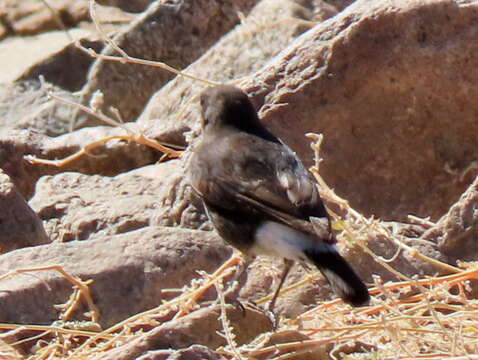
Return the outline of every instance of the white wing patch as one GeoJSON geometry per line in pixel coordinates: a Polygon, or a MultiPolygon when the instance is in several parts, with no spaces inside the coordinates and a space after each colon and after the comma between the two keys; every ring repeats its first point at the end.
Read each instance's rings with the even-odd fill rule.
{"type": "Polygon", "coordinates": [[[317,201],[317,191],[315,188],[315,184],[310,181],[307,177],[294,177],[289,173],[281,171],[277,175],[280,184],[286,192],[289,199],[296,206],[301,204],[310,202],[313,203],[317,201]]]}

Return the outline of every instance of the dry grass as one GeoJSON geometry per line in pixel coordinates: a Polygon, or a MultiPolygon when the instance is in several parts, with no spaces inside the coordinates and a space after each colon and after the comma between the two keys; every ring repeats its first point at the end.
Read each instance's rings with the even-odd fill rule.
{"type": "MultiPolygon", "coordinates": [[[[325,302],[293,319],[284,319],[276,332],[262,334],[249,344],[236,345],[234,331],[223,310],[221,317],[227,345],[217,350],[229,359],[299,359],[309,352],[322,352],[332,359],[478,359],[478,333],[478,300],[470,298],[470,281],[478,280],[478,266],[473,263],[462,264],[462,268],[453,267],[429,258],[404,245],[400,250],[414,252],[416,256],[450,272],[447,276],[411,279],[392,268],[404,281],[383,283],[376,277],[374,287],[370,289],[372,301],[369,306],[354,309],[342,303],[341,299],[325,302]],[[271,344],[273,337],[298,331],[309,339],[297,342],[271,344]]],[[[165,323],[158,321],[166,313],[173,314],[168,321],[172,321],[197,309],[202,295],[208,288],[215,286],[218,293],[217,302],[224,308],[224,279],[234,272],[241,256],[236,254],[212,275],[203,274],[175,298],[155,308],[132,317],[104,331],[92,331],[90,323],[59,323],[54,326],[37,326],[1,324],[1,328],[16,332],[20,327],[38,331],[38,339],[24,339],[20,342],[36,341],[29,359],[87,359],[103,355],[165,323]]],[[[342,236],[353,240],[351,246],[359,246],[379,263],[390,269],[391,265],[368,249],[365,239],[370,235],[367,231],[380,231],[387,236],[391,235],[377,221],[364,218],[330,190],[318,174],[319,157],[313,170],[320,184],[323,196],[346,210],[346,217],[334,219],[343,228],[342,236]]],[[[320,135],[313,146],[318,155],[321,139],[320,135]]],[[[295,284],[282,292],[286,292],[302,284],[295,284]]],[[[257,300],[259,304],[265,302],[265,298],[257,300]]],[[[396,243],[398,239],[388,239],[396,243]]]]}
{"type": "MultiPolygon", "coordinates": [[[[478,300],[468,298],[469,281],[478,279],[478,267],[474,266],[459,273],[443,277],[432,277],[415,281],[395,282],[380,284],[377,280],[377,286],[371,289],[373,300],[371,305],[357,309],[344,305],[341,300],[325,302],[296,318],[285,321],[278,330],[278,334],[296,330],[310,338],[306,341],[269,345],[264,345],[273,334],[261,334],[253,343],[236,346],[233,337],[234,331],[228,324],[225,312],[221,317],[228,346],[218,350],[229,358],[288,359],[305,352],[315,351],[322,346],[331,358],[342,359],[453,359],[470,354],[478,354],[478,300]]],[[[163,317],[165,312],[175,312],[174,319],[193,311],[203,292],[229,275],[239,258],[235,256],[215,273],[197,280],[176,298],[148,311],[134,316],[104,331],[90,331],[91,323],[60,323],[54,326],[0,324],[1,328],[11,331],[18,329],[29,329],[38,331],[40,337],[29,359],[88,359],[111,350],[145,334],[144,328],[163,325],[155,319],[163,317]]],[[[224,305],[224,298],[220,295],[218,301],[224,305]]],[[[33,337],[20,342],[33,341],[33,337]]],[[[18,341],[10,346],[20,345],[18,341]]]]}

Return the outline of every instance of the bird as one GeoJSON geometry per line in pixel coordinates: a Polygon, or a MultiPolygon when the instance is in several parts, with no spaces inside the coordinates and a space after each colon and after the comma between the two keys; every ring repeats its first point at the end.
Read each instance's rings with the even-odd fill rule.
{"type": "Polygon", "coordinates": [[[271,311],[287,275],[294,262],[314,265],[324,276],[333,290],[344,302],[354,306],[361,306],[368,303],[370,297],[367,287],[336,248],[336,240],[331,229],[329,215],[321,199],[316,181],[297,156],[284,142],[274,135],[260,122],[257,112],[247,94],[236,86],[218,85],[206,89],[200,94],[201,114],[201,136],[197,145],[193,148],[188,171],[189,181],[194,193],[202,200],[208,217],[221,238],[243,253],[250,256],[265,255],[284,259],[285,266],[277,289],[271,301],[271,311]]]}

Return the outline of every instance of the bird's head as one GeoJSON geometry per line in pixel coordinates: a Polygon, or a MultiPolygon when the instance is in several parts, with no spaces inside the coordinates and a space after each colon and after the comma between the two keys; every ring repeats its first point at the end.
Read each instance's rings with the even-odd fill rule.
{"type": "Polygon", "coordinates": [[[210,128],[214,128],[224,126],[233,126],[240,129],[246,129],[252,127],[256,127],[259,122],[255,108],[249,99],[246,93],[236,87],[225,85],[217,86],[206,89],[201,95],[202,121],[202,128],[207,131],[210,128]]]}

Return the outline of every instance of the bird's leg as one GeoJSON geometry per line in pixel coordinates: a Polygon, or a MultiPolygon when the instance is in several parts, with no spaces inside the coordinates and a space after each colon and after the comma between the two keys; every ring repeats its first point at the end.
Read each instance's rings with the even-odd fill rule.
{"type": "Polygon", "coordinates": [[[235,273],[229,281],[229,283],[232,285],[226,295],[226,301],[232,304],[237,308],[241,309],[244,316],[246,311],[244,306],[238,298],[240,289],[240,279],[245,272],[247,268],[251,262],[251,258],[247,257],[243,257],[237,264],[235,273]]]}
{"type": "Polygon", "coordinates": [[[240,283],[240,279],[245,272],[247,268],[250,264],[254,257],[250,258],[251,257],[245,257],[243,256],[236,266],[236,270],[234,274],[230,280],[229,281],[233,286],[235,282],[236,283],[240,283]]]}
{"type": "Polygon", "coordinates": [[[284,259],[284,269],[281,276],[279,284],[268,306],[268,311],[272,313],[275,306],[276,301],[280,291],[283,285],[288,274],[294,263],[294,260],[284,259]]]}

